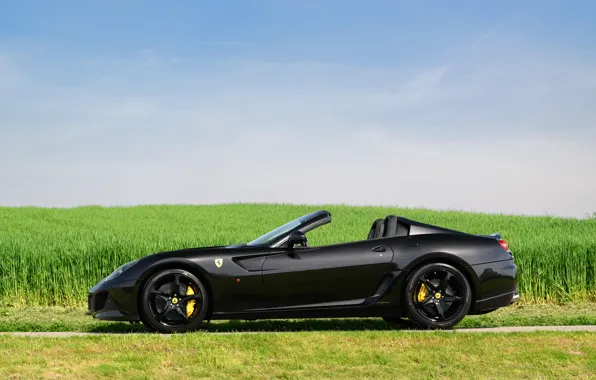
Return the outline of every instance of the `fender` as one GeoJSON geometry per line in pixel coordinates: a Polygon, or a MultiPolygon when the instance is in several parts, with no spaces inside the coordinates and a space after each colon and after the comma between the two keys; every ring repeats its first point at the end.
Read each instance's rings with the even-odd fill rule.
{"type": "Polygon", "coordinates": [[[158,260],[146,267],[144,271],[137,277],[136,286],[138,290],[147,280],[151,276],[161,269],[164,269],[169,267],[186,269],[193,273],[206,282],[206,286],[210,289],[212,279],[209,273],[200,265],[194,261],[186,259],[174,258],[165,258],[167,259],[158,260]]]}
{"type": "Polygon", "coordinates": [[[401,305],[403,301],[403,292],[410,273],[419,267],[427,263],[434,262],[441,262],[452,265],[463,273],[467,277],[472,289],[472,294],[475,295],[475,290],[480,286],[478,276],[471,266],[459,257],[451,253],[438,251],[440,252],[430,252],[418,257],[402,268],[395,276],[391,285],[386,290],[383,295],[379,298],[379,303],[389,303],[395,305],[401,305]]]}

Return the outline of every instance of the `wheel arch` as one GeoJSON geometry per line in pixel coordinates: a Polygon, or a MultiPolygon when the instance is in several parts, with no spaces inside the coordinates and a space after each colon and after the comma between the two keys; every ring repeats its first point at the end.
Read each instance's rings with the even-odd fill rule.
{"type": "Polygon", "coordinates": [[[451,265],[462,273],[466,277],[471,289],[471,300],[470,309],[468,312],[474,309],[476,301],[477,290],[479,285],[479,281],[475,272],[464,260],[455,255],[443,252],[433,252],[420,257],[410,263],[404,270],[407,274],[405,277],[400,290],[400,305],[403,302],[408,281],[409,281],[413,273],[419,268],[425,265],[439,263],[451,265]]]}
{"type": "Polygon", "coordinates": [[[142,291],[146,283],[152,276],[161,271],[171,269],[181,269],[186,270],[196,276],[204,285],[207,291],[209,300],[207,312],[205,316],[205,320],[209,320],[213,310],[213,291],[211,283],[208,276],[202,267],[188,260],[183,260],[178,259],[174,260],[166,260],[158,262],[154,264],[144,271],[137,282],[138,289],[136,302],[139,313],[139,317],[141,317],[141,299],[142,291]]]}

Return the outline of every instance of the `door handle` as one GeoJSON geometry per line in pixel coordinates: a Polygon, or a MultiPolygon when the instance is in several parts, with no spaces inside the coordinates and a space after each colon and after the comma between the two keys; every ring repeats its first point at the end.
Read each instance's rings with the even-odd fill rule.
{"type": "Polygon", "coordinates": [[[378,246],[371,249],[375,252],[384,252],[386,251],[385,247],[381,246],[378,246]]]}

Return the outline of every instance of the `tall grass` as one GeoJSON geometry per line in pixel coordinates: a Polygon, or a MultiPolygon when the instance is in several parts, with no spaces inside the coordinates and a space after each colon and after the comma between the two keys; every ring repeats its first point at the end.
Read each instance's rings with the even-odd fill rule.
{"type": "Polygon", "coordinates": [[[519,268],[519,286],[524,300],[536,302],[554,302],[596,300],[596,218],[581,220],[549,217],[531,217],[380,207],[356,207],[332,205],[315,206],[234,204],[230,205],[185,206],[147,206],[119,208],[85,207],[68,209],[16,208],[0,208],[0,306],[47,305],[80,306],[85,304],[87,290],[121,264],[154,252],[189,247],[207,246],[246,242],[296,217],[321,208],[328,209],[333,215],[333,222],[310,233],[309,238],[314,245],[364,239],[373,220],[392,213],[429,223],[473,233],[486,234],[499,231],[509,241],[519,268]]]}

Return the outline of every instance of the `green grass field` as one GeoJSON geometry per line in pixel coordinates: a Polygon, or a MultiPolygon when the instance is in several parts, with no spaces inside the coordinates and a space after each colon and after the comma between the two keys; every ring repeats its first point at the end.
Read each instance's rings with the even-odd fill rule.
{"type": "Polygon", "coordinates": [[[421,221],[473,233],[486,234],[499,231],[509,242],[519,268],[519,286],[524,302],[549,302],[592,301],[596,300],[596,218],[582,220],[547,217],[532,217],[376,207],[268,205],[235,204],[200,206],[148,206],[121,208],[84,207],[69,209],[15,208],[0,208],[0,307],[45,306],[83,306],[86,301],[86,293],[89,288],[121,264],[154,252],[187,247],[205,246],[246,242],[298,216],[322,208],[333,213],[334,222],[309,234],[310,243],[317,245],[364,239],[373,220],[393,213],[421,221]]]}
{"type": "Polygon", "coordinates": [[[516,379],[539,378],[570,379],[593,378],[596,371],[596,339],[594,334],[577,332],[565,333],[475,334],[441,332],[360,331],[356,332],[311,332],[258,334],[222,334],[200,333],[181,335],[111,335],[63,338],[29,338],[0,336],[0,379],[114,379],[405,379],[516,379]]]}

